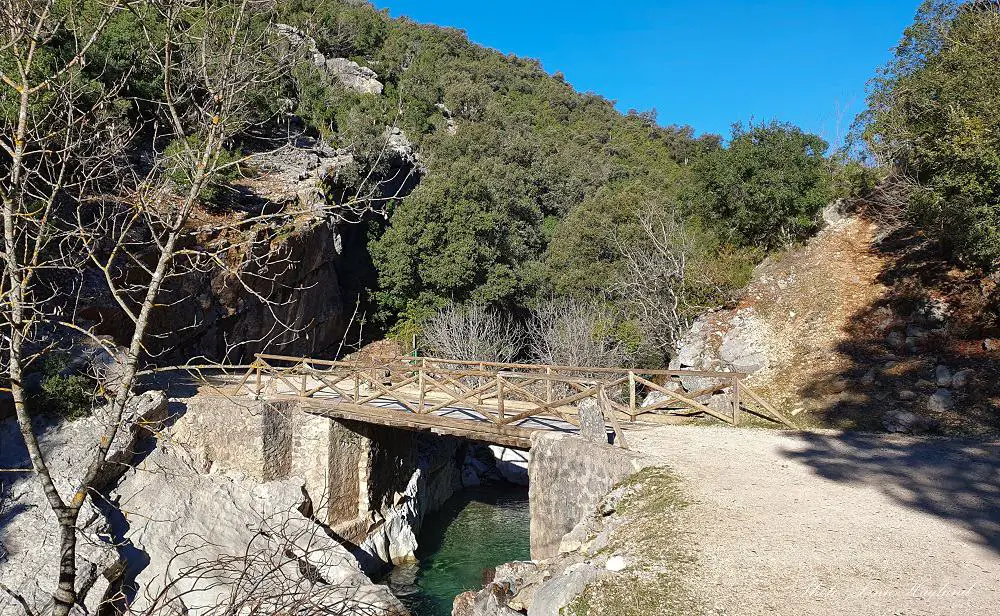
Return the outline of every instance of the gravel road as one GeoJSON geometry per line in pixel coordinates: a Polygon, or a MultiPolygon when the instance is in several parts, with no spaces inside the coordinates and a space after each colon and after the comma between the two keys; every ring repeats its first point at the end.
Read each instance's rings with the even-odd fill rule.
{"type": "Polygon", "coordinates": [[[716,613],[738,615],[1000,615],[1000,443],[822,432],[788,433],[720,427],[663,426],[628,430],[630,447],[662,456],[681,479],[691,504],[686,510],[685,538],[696,552],[699,574],[690,583],[716,613]]]}

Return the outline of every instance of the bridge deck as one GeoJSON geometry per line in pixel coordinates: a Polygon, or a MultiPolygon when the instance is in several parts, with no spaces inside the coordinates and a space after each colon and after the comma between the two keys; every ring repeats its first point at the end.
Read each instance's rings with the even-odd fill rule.
{"type": "Polygon", "coordinates": [[[793,427],[788,419],[745,386],[743,374],[678,370],[630,370],[474,362],[411,357],[371,358],[361,361],[333,361],[260,354],[236,387],[237,392],[272,399],[297,399],[309,412],[326,416],[458,436],[493,443],[528,448],[531,434],[540,430],[574,432],[579,430],[578,404],[587,399],[595,400],[608,428],[623,443],[622,424],[668,409],[684,413],[708,415],[737,425],[744,411],[793,427]],[[716,380],[715,384],[698,392],[683,393],[666,382],[687,375],[716,380]],[[731,397],[729,413],[707,406],[698,399],[725,391],[731,397]],[[661,400],[640,407],[638,400],[651,392],[659,392],[661,400]]]}

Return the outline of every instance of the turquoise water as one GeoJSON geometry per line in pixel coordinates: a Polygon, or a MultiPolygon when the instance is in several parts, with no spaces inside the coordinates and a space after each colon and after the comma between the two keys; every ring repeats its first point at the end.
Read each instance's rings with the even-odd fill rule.
{"type": "Polygon", "coordinates": [[[527,489],[506,486],[502,488],[487,487],[465,490],[448,501],[442,509],[428,516],[423,525],[419,539],[420,546],[416,554],[419,562],[410,566],[397,567],[390,573],[387,581],[395,593],[414,616],[450,616],[454,597],[462,592],[481,589],[484,582],[484,571],[505,562],[529,559],[529,517],[527,489]]]}

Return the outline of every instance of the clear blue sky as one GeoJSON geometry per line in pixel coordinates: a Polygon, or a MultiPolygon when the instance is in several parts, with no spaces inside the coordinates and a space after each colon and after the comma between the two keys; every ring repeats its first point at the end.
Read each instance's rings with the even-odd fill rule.
{"type": "Polygon", "coordinates": [[[727,135],[734,121],[778,119],[794,123],[835,142],[863,106],[865,83],[890,56],[890,52],[913,17],[920,0],[659,0],[578,1],[560,0],[375,0],[376,7],[389,9],[391,15],[465,30],[474,42],[505,52],[539,59],[549,73],[561,71],[578,90],[594,92],[616,101],[621,111],[657,109],[660,124],[691,124],[699,133],[712,132],[727,135]]]}

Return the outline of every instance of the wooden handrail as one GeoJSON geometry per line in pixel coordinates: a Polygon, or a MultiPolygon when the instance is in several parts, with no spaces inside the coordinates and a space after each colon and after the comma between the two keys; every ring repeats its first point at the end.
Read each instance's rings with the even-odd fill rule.
{"type": "MultiPolygon", "coordinates": [[[[385,362],[395,362],[413,367],[418,363],[425,367],[429,363],[434,363],[518,370],[534,370],[626,375],[631,372],[642,375],[684,377],[682,376],[731,378],[746,378],[748,374],[737,372],[693,370],[683,369],[670,370],[656,369],[590,367],[538,364],[505,363],[499,362],[447,359],[431,357],[397,356],[375,356],[363,361],[359,359],[351,360],[325,360],[288,356],[265,354],[257,354],[256,357],[267,360],[299,363],[304,360],[311,364],[331,366],[370,365],[373,360],[381,361],[383,365],[389,365],[385,362]]],[[[479,370],[483,374],[490,374],[495,371],[479,370]]]]}
{"type": "Polygon", "coordinates": [[[265,388],[281,395],[273,386],[281,383],[294,395],[305,398],[331,397],[358,408],[388,399],[395,401],[400,410],[420,415],[429,415],[452,408],[464,408],[475,412],[499,430],[532,417],[546,417],[576,424],[574,403],[587,398],[596,399],[618,432],[616,412],[634,423],[640,415],[656,412],[668,403],[659,403],[646,408],[637,405],[639,389],[662,392],[677,405],[738,426],[742,409],[793,428],[792,422],[745,385],[742,373],[714,371],[593,368],[459,360],[407,356],[377,357],[349,360],[327,360],[258,353],[254,362],[236,388],[246,388],[259,397],[265,388]],[[688,394],[672,390],[651,380],[663,374],[673,377],[694,376],[721,379],[719,384],[688,394]],[[730,413],[709,407],[696,400],[703,395],[726,389],[730,390],[730,413]],[[748,400],[756,403],[763,411],[747,407],[748,400]],[[248,382],[253,374],[256,378],[252,391],[248,382]],[[613,393],[622,403],[613,401],[608,392],[613,393]],[[553,384],[561,384],[558,395],[553,388],[553,384]]]}

